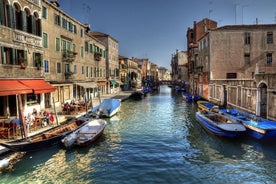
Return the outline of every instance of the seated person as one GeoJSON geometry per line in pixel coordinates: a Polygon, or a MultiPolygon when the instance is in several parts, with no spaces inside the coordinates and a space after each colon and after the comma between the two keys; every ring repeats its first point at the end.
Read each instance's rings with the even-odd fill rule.
{"type": "Polygon", "coordinates": [[[33,113],[32,114],[33,116],[37,116],[38,114],[37,110],[34,108],[33,109],[33,113]]]}
{"type": "Polygon", "coordinates": [[[18,126],[20,126],[20,121],[18,117],[15,118],[10,121],[11,124],[18,126]]]}
{"type": "Polygon", "coordinates": [[[29,127],[34,124],[34,120],[35,120],[34,116],[30,113],[29,112],[26,118],[26,123],[28,134],[29,132],[29,127]]]}

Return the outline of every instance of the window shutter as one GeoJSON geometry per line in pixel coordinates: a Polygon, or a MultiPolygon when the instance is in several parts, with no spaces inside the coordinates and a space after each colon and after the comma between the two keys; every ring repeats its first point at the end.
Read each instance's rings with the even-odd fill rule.
{"type": "Polygon", "coordinates": [[[11,5],[7,5],[8,13],[7,11],[8,15],[8,27],[13,28],[15,28],[15,24],[16,20],[15,22],[15,16],[13,7],[11,5]]]}
{"type": "Polygon", "coordinates": [[[41,19],[39,19],[37,20],[38,28],[37,32],[38,34],[36,35],[41,37],[42,35],[41,23],[41,19]]]}
{"type": "Polygon", "coordinates": [[[18,66],[18,61],[17,54],[16,50],[12,48],[11,51],[12,52],[11,57],[11,61],[10,59],[11,63],[9,64],[17,64],[18,66]]]}
{"type": "Polygon", "coordinates": [[[25,32],[27,32],[27,26],[26,13],[27,12],[23,11],[21,12],[22,26],[22,30],[25,32]]]}
{"type": "Polygon", "coordinates": [[[30,15],[31,25],[31,34],[35,34],[35,23],[34,20],[35,22],[34,17],[33,15],[30,15]]]}
{"type": "Polygon", "coordinates": [[[4,19],[5,21],[4,12],[4,1],[2,0],[0,0],[0,25],[4,25],[4,19]]]}

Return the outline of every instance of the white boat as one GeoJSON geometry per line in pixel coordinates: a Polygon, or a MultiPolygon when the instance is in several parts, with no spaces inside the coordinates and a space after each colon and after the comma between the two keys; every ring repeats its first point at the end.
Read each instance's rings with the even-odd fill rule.
{"type": "Polygon", "coordinates": [[[86,124],[73,132],[65,137],[61,140],[62,144],[67,148],[69,148],[75,145],[80,146],[87,146],[91,144],[97,140],[103,133],[107,123],[106,122],[105,120],[100,119],[96,119],[90,121],[86,124]]]}
{"type": "Polygon", "coordinates": [[[93,117],[98,118],[109,118],[113,116],[120,110],[121,102],[120,100],[111,98],[107,98],[109,99],[104,99],[104,101],[96,107],[92,108],[91,112],[93,117]]]}

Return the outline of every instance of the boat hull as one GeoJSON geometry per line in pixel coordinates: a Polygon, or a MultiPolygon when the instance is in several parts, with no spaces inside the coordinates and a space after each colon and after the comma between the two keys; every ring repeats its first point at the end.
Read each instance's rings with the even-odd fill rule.
{"type": "Polygon", "coordinates": [[[242,111],[234,109],[221,109],[220,112],[221,113],[241,123],[245,126],[247,130],[247,134],[252,137],[258,139],[267,139],[276,138],[276,122],[272,121],[266,119],[249,113],[242,111]]]}
{"type": "MultiPolygon", "coordinates": [[[[58,143],[60,143],[61,139],[72,132],[74,130],[71,125],[76,122],[72,120],[67,123],[44,131],[40,133],[33,136],[29,137],[26,139],[22,139],[4,143],[0,143],[0,145],[1,145],[11,150],[16,151],[27,152],[39,150],[44,148],[48,148],[48,147],[58,143]],[[58,133],[53,133],[56,132],[58,133]]],[[[78,126],[81,126],[84,122],[85,124],[85,120],[77,120],[78,122],[78,126]]]]}
{"type": "Polygon", "coordinates": [[[117,99],[114,99],[110,98],[108,99],[104,99],[104,101],[100,104],[92,109],[90,114],[92,117],[99,118],[109,118],[113,116],[120,111],[121,101],[117,99]]]}
{"type": "Polygon", "coordinates": [[[236,124],[230,123],[223,123],[219,124],[213,121],[206,117],[207,116],[205,115],[210,113],[205,113],[205,114],[200,112],[196,112],[196,118],[197,120],[203,128],[209,132],[218,136],[233,138],[241,135],[245,131],[245,127],[240,124],[234,123],[236,124]]]}

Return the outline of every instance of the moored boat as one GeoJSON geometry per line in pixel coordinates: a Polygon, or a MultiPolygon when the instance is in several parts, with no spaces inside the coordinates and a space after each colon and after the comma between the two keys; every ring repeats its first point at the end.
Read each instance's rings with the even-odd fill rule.
{"type": "Polygon", "coordinates": [[[265,118],[260,117],[255,115],[241,110],[233,109],[220,109],[219,112],[224,115],[236,120],[237,121],[242,123],[247,129],[247,133],[251,136],[257,139],[261,139],[276,138],[276,121],[272,121],[265,118]]]}
{"type": "Polygon", "coordinates": [[[19,151],[24,152],[40,150],[40,149],[47,148],[52,145],[55,144],[60,143],[61,139],[72,132],[73,131],[87,122],[87,118],[78,118],[80,119],[75,119],[68,121],[68,122],[58,126],[49,129],[32,136],[22,139],[16,140],[9,142],[4,142],[0,143],[0,145],[14,151],[19,151]]]}
{"type": "Polygon", "coordinates": [[[201,100],[197,101],[197,103],[199,112],[200,110],[204,110],[210,112],[218,112],[219,107],[210,102],[204,100],[201,100]]]}
{"type": "Polygon", "coordinates": [[[102,103],[101,103],[97,106],[93,108],[92,107],[91,114],[92,116],[98,118],[109,118],[113,116],[120,110],[121,102],[120,100],[111,98],[106,98],[108,99],[104,99],[102,103]]]}
{"type": "Polygon", "coordinates": [[[205,111],[200,111],[196,112],[196,118],[197,120],[203,128],[209,132],[218,136],[228,137],[232,138],[236,137],[240,135],[246,131],[246,129],[242,124],[232,120],[232,119],[229,118],[218,113],[209,112],[205,111]]]}
{"type": "Polygon", "coordinates": [[[67,148],[69,148],[75,145],[80,146],[87,146],[91,144],[97,140],[103,133],[107,123],[106,122],[105,120],[100,119],[96,119],[88,122],[88,123],[81,127],[77,129],[68,135],[64,137],[61,141],[63,145],[67,148]]]}

